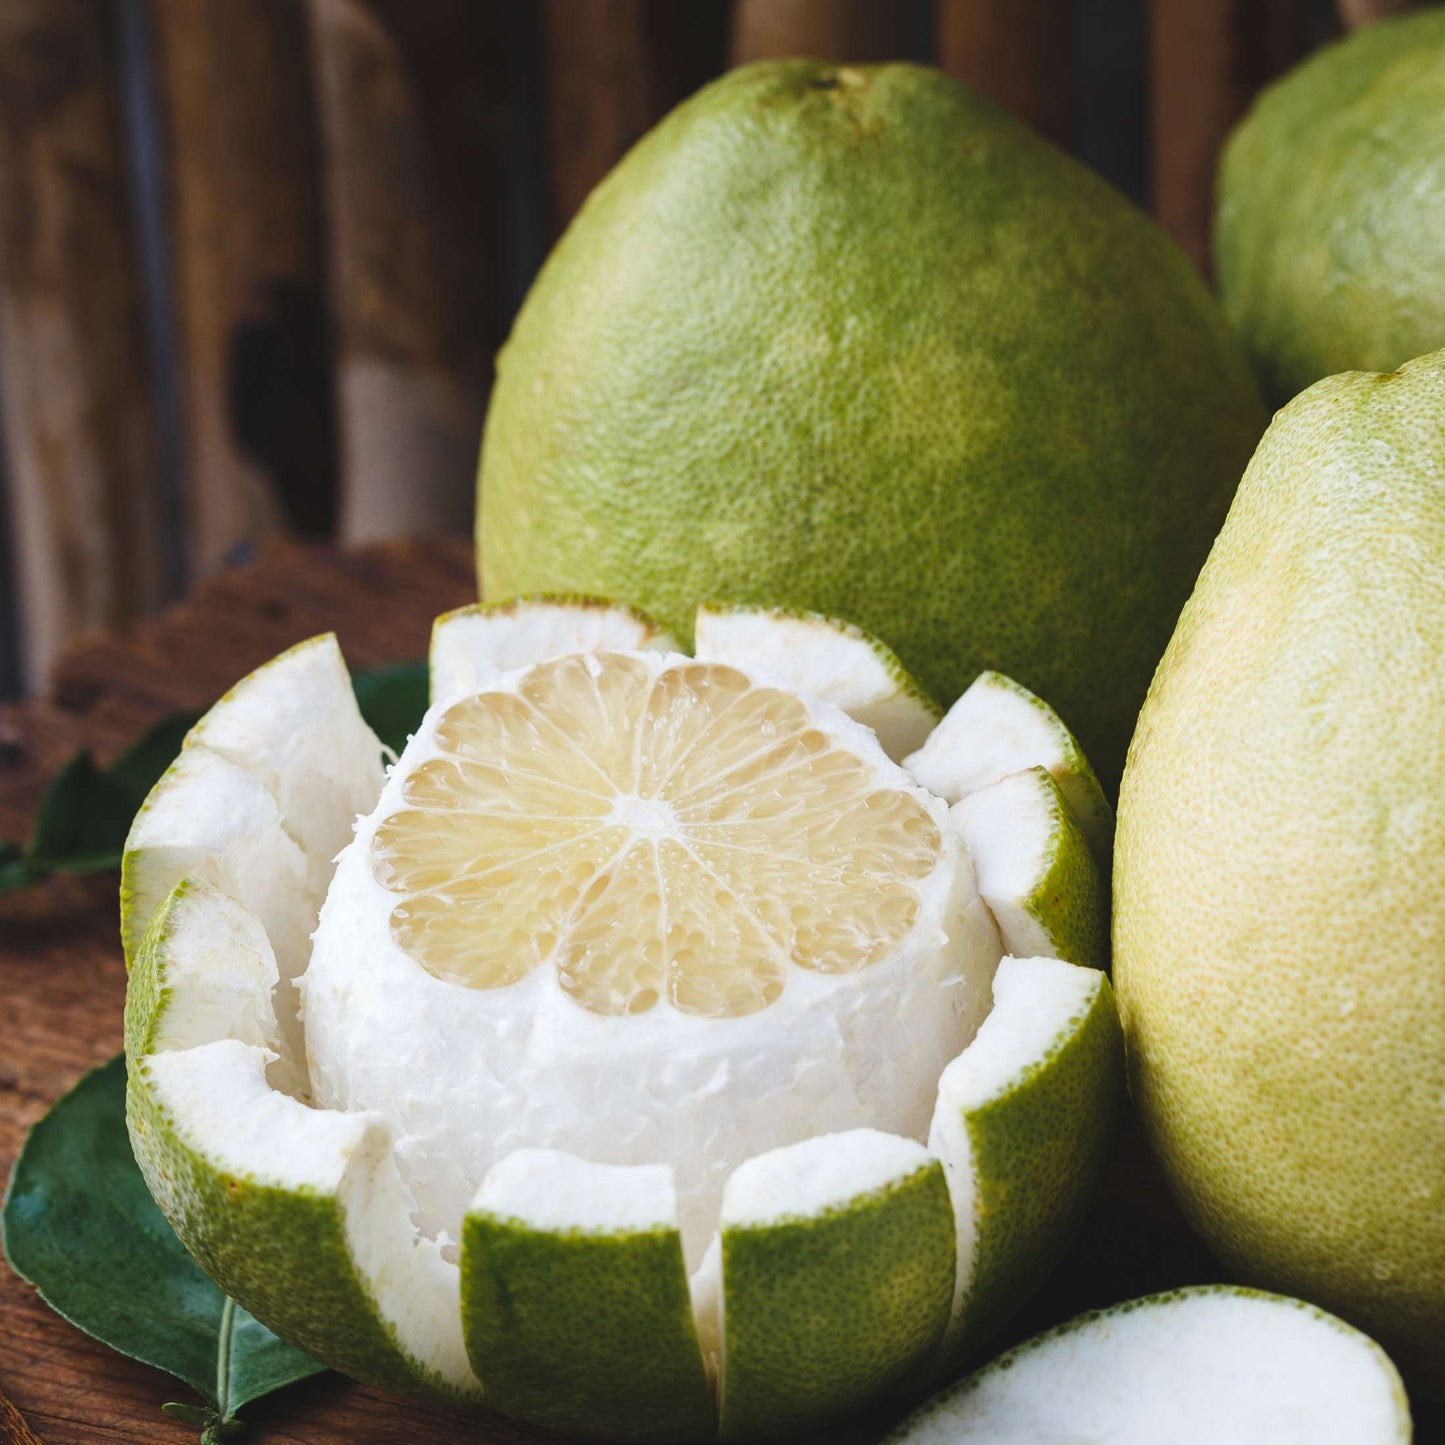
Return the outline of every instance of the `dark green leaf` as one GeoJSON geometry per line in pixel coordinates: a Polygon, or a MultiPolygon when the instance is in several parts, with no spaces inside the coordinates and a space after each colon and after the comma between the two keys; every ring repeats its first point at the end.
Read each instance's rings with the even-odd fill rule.
{"type": "MultiPolygon", "coordinates": [[[[39,804],[28,849],[0,841],[0,893],[19,888],[50,873],[89,873],[118,867],[131,821],[153,785],[175,758],[188,731],[198,719],[196,714],[177,714],[152,725],[107,771],[99,770],[88,751],[77,754],[49,782],[39,804]]],[[[399,753],[420,722],[428,702],[428,664],[418,660],[360,673],[352,681],[363,716],[391,750],[399,753]]]]}
{"type": "Polygon", "coordinates": [[[398,754],[405,746],[408,735],[416,731],[428,705],[429,676],[426,661],[415,661],[359,673],[353,678],[353,687],[363,716],[385,745],[398,754]]]}
{"type": "Polygon", "coordinates": [[[26,878],[54,872],[80,873],[118,867],[130,823],[152,786],[174,759],[195,717],[189,714],[166,718],[149,729],[103,773],[86,751],[73,758],[50,780],[38,806],[26,861],[26,878]]]}
{"type": "Polygon", "coordinates": [[[166,1371],[187,1383],[226,1421],[249,1400],[322,1370],[321,1364],[283,1342],[223,1294],[186,1253],[152,1199],[132,1155],[124,1121],[125,1064],[119,1057],[85,1076],[33,1129],[14,1167],[4,1210],[4,1248],[14,1270],[35,1286],[44,1300],[72,1324],[122,1353],[166,1371]],[[222,1400],[218,1381],[226,1381],[222,1400]]]}
{"type": "Polygon", "coordinates": [[[139,808],[154,785],[179,754],[184,739],[201,715],[188,713],[169,716],[153,725],[112,764],[107,775],[133,799],[132,814],[139,808]]]}
{"type": "Polygon", "coordinates": [[[13,843],[0,841],[0,894],[22,887],[33,881],[33,873],[23,849],[13,843]]]}
{"type": "Polygon", "coordinates": [[[32,870],[49,872],[82,872],[117,865],[136,805],[124,788],[96,766],[90,753],[85,750],[70,760],[49,781],[38,806],[28,851],[32,870]]]}

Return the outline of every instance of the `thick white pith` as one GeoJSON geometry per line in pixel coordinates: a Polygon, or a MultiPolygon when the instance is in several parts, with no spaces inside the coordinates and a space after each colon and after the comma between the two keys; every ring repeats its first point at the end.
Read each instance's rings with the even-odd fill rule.
{"type": "Polygon", "coordinates": [[[480,691],[508,672],[572,652],[673,650],[673,640],[652,621],[626,608],[597,602],[536,599],[532,602],[464,607],[439,617],[434,624],[429,655],[430,701],[435,704],[452,697],[480,691]]]}
{"type": "Polygon", "coordinates": [[[1292,1300],[1219,1286],[1149,1299],[1075,1322],[1017,1348],[920,1411],[888,1438],[888,1445],[953,1445],[962,1440],[988,1441],[990,1445],[1073,1445],[1084,1440],[1133,1445],[1405,1445],[1411,1433],[1400,1379],[1378,1346],[1340,1321],[1292,1300]]]}
{"type": "Polygon", "coordinates": [[[831,704],[874,731],[881,747],[892,760],[900,761],[922,745],[941,717],[934,705],[913,688],[893,653],[863,632],[820,617],[756,609],[703,606],[696,613],[694,655],[703,660],[743,660],[755,676],[831,704]]]}
{"type": "Polygon", "coordinates": [[[1040,699],[1002,674],[982,673],[957,700],[920,748],[905,759],[904,765],[926,789],[954,804],[1014,774],[1036,766],[1044,768],[1054,779],[1103,870],[1108,868],[1113,832],[1113,813],[1063,721],[1040,699]]]}
{"type": "MultiPolygon", "coordinates": [[[[197,1150],[275,1182],[335,1190],[345,1200],[349,1237],[363,1274],[409,1355],[465,1390],[476,1388],[454,1331],[457,1271],[454,1246],[468,1205],[525,1218],[538,1229],[629,1230],[679,1224],[694,1271],[692,1281],[702,1347],[714,1361],[726,1352],[719,1340],[721,1301],[714,1246],[720,1199],[740,1220],[804,1216],[845,1207],[930,1157],[921,1143],[933,1125],[961,1217],[971,1209],[967,1158],[939,1130],[945,1095],[934,1088],[989,1010],[989,980],[1002,950],[967,853],[943,830],[943,857],[908,943],[891,959],[853,974],[794,973],[777,1002],[746,1019],[691,1018],[667,1007],[629,1018],[606,1018],[564,996],[548,969],[501,989],[472,989],[431,976],[397,947],[386,924],[394,900],[371,879],[366,848],[401,788],[404,765],[379,801],[356,801],[371,769],[380,794],[379,746],[356,714],[343,670],[339,680],[313,669],[311,709],[299,708],[292,683],[301,673],[279,659],[270,682],[292,741],[284,750],[260,740],[253,745],[267,761],[240,770],[206,748],[206,729],[138,825],[146,865],[133,871],[157,901],[179,876],[200,877],[235,903],[197,896],[226,924],[176,933],[155,1086],[197,1150]],[[267,1051],[295,1050],[295,1004],[285,983],[306,951],[296,937],[316,914],[316,876],[332,870],[313,848],[350,832],[356,811],[372,811],[335,872],[304,991],[311,1108],[272,1089],[274,1102],[257,1102],[269,1082],[299,1090],[267,1051]],[[265,1120],[274,1142],[249,1128],[227,1138],[226,1113],[238,1109],[265,1120]],[[263,928],[285,953],[278,974],[262,958],[263,928]],[[326,1163],[350,1139],[346,1168],[326,1163]],[[275,986],[275,1028],[264,997],[275,986]]],[[[1039,1023],[1007,1009],[990,1016],[976,1070],[1002,1083],[1045,1043],[1039,1023]]],[[[882,755],[870,733],[827,705],[810,701],[822,730],[869,759],[890,784],[912,786],[882,755]]],[[[264,731],[265,692],[250,678],[243,723],[212,713],[210,736],[244,762],[239,740],[264,731]]],[[[1056,963],[1059,1007],[1038,1016],[1059,1024],[1087,971],[1056,963]]],[[[1020,965],[1006,963],[994,986],[1001,1004],[1020,965]]],[[[480,659],[476,674],[499,680],[493,663],[480,659]]],[[[413,744],[425,756],[431,716],[413,744]]]]}
{"type": "MultiPolygon", "coordinates": [[[[437,737],[457,703],[432,710],[340,862],[319,925],[303,989],[312,1090],[322,1106],[378,1110],[393,1123],[404,1172],[413,1185],[423,1229],[451,1234],[489,1167],[517,1148],[563,1149],[608,1165],[667,1164],[674,1169],[688,1259],[695,1266],[716,1227],[718,1202],[731,1171],[751,1156],[822,1133],[868,1126],[923,1138],[939,1073],[971,1037],[987,1007],[987,983],[1001,951],[991,919],[977,898],[969,858],[946,829],[946,812],[883,757],[870,733],[830,707],[809,702],[814,731],[866,765],[879,796],[916,796],[932,828],[937,862],[914,886],[918,916],[883,961],[840,974],[779,964],[780,993],[766,1006],[731,1019],[701,1016],[662,997],[623,1018],[570,996],[563,975],[545,960],[503,987],[469,987],[421,968],[392,924],[405,899],[375,881],[378,836],[408,805],[408,781],[438,755],[437,737]]],[[[618,656],[663,678],[692,664],[664,653],[618,656]]],[[[489,695],[509,696],[535,675],[524,669],[500,678],[489,695]]]]}
{"type": "Polygon", "coordinates": [[[1058,834],[1052,808],[1055,800],[1043,768],[1033,768],[1011,774],[962,798],[950,811],[950,820],[977,863],[978,889],[998,923],[1005,947],[1018,956],[1046,955],[1052,950],[1050,937],[1028,908],[1051,863],[1051,845],[1058,834]]]}

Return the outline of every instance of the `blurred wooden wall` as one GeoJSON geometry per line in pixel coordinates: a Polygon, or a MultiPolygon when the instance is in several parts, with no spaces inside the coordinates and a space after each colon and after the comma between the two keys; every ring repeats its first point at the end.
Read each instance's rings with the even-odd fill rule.
{"type": "Polygon", "coordinates": [[[900,57],[937,63],[1022,116],[1147,206],[1204,267],[1214,165],[1222,137],[1259,87],[1340,29],[1402,7],[1398,0],[414,0],[0,0],[0,695],[42,685],[52,657],[75,632],[143,614],[279,530],[346,540],[469,526],[477,450],[494,353],[546,248],[614,161],[671,106],[732,63],[798,52],[857,62],[900,57]]]}

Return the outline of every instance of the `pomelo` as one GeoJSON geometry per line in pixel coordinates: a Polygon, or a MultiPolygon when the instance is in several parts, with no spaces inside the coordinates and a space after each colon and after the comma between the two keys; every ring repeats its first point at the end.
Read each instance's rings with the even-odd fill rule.
{"type": "Polygon", "coordinates": [[[1221,163],[1215,233],[1216,270],[1225,308],[1252,354],[1267,390],[1280,403],[1323,376],[1352,369],[1386,371],[1445,344],[1445,11],[1430,6],[1417,14],[1372,24],[1319,52],[1264,92],[1231,137],[1221,163]]]}
{"type": "MultiPolygon", "coordinates": [[[[1060,740],[1051,728],[1016,758],[1026,789],[1004,787],[962,827],[953,808],[888,755],[868,717],[907,750],[939,715],[876,639],[823,617],[712,608],[698,628],[709,656],[681,655],[645,615],[593,599],[553,597],[449,613],[434,628],[431,706],[390,770],[359,712],[334,638],[316,638],[257,670],[202,719],[138,820],[126,850],[128,1119],[137,1162],[176,1233],[213,1277],[277,1332],[339,1368],[397,1391],[488,1403],[520,1419],[634,1442],[794,1437],[889,1393],[955,1374],[1060,1257],[1100,1174],[1122,1105],[1122,1039],[1107,977],[1070,955],[1094,954],[1102,883],[1088,842],[1046,765],[1060,740]],[[1004,958],[1000,924],[1062,956],[1004,958]],[[996,878],[997,919],[975,880],[996,878]],[[1052,887],[1067,887],[1067,906],[1038,906],[1052,887]]],[[[973,702],[949,726],[957,747],[973,752],[988,712],[973,702]]]]}
{"type": "Polygon", "coordinates": [[[1445,1388],[1445,807],[1445,351],[1386,374],[1350,373],[1320,381],[1282,409],[1262,441],[1158,672],[1140,719],[1121,790],[1116,847],[1114,965],[1138,1108],[1188,1215],[1221,1257],[1247,1280],[1309,1299],[1366,1329],[1429,1388],[1445,1388]]]}
{"type": "Polygon", "coordinates": [[[1111,785],[1149,677],[1265,420],[1245,357],[1204,285],[1166,235],[1104,183],[989,102],[935,71],[902,63],[861,69],[793,59],[737,69],[686,102],[635,147],[585,204],[534,284],[499,360],[482,453],[477,524],[482,595],[489,601],[539,591],[586,592],[641,605],[686,643],[699,602],[750,602],[849,617],[885,641],[932,695],[951,700],[983,669],[999,668],[1061,709],[1111,785]]]}
{"type": "Polygon", "coordinates": [[[882,1445],[1106,1445],[1410,1445],[1413,1427],[1400,1377],[1380,1347],[1347,1324],[1301,1301],[1228,1286],[1212,1286],[1151,1296],[1086,1314],[1014,1348],[916,1411],[882,1445]]]}

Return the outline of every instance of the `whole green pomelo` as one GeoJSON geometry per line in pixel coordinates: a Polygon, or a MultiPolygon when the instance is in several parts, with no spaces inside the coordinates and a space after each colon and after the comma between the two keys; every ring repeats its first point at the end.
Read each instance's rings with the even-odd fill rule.
{"type": "Polygon", "coordinates": [[[1311,58],[1264,92],[1228,142],[1220,169],[1215,234],[1216,270],[1227,313],[1244,338],[1269,393],[1280,403],[1322,376],[1351,369],[1388,370],[1445,344],[1445,9],[1433,9],[1363,28],[1311,58]]]}
{"type": "Polygon", "coordinates": [[[1286,406],[1264,436],[1143,706],[1122,784],[1116,841],[1114,967],[1138,1108],[1187,1214],[1219,1255],[1249,1281],[1309,1299],[1358,1323],[1437,1391],[1445,1386],[1445,351],[1386,374],[1350,373],[1319,382],[1286,406]]]}
{"type": "Polygon", "coordinates": [[[636,603],[688,639],[694,604],[707,599],[803,607],[852,620],[886,640],[930,691],[950,703],[981,669],[1000,669],[1054,703],[1107,777],[1115,778],[1148,679],[1265,421],[1247,363],[1216,304],[1171,241],[1106,185],[985,100],[933,70],[903,64],[857,69],[795,59],[740,68],[697,94],[639,143],[589,199],[538,277],[501,355],[483,446],[478,517],[481,587],[488,600],[547,589],[602,594],[636,603]]]}

